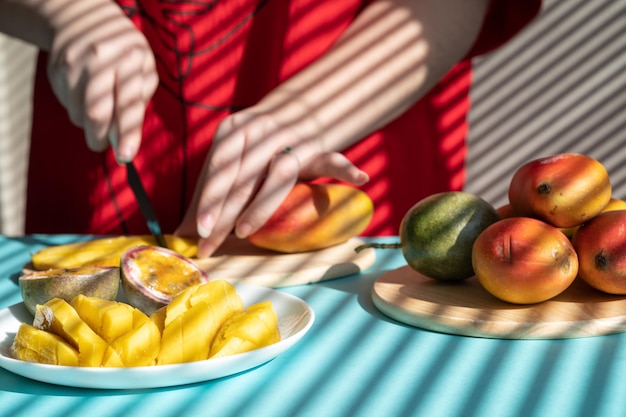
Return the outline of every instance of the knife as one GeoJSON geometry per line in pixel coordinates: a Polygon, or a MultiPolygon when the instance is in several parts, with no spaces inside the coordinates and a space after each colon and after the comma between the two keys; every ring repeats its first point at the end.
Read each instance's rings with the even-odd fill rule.
{"type": "MultiPolygon", "coordinates": [[[[133,162],[129,162],[125,163],[127,171],[127,181],[132,190],[138,204],[146,221],[149,230],[158,245],[165,248],[168,248],[166,240],[163,235],[155,212],[141,180],[133,162]]],[[[115,129],[111,129],[109,133],[109,140],[115,152],[117,150],[118,138],[115,129]]]]}
{"type": "Polygon", "coordinates": [[[167,249],[167,243],[162,233],[161,228],[154,210],[133,162],[126,163],[128,183],[133,191],[136,199],[146,221],[148,229],[155,239],[158,245],[167,249]]]}

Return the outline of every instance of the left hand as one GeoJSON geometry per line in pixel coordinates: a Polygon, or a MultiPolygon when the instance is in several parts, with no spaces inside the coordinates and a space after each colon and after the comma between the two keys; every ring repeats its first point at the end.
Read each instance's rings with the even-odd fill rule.
{"type": "Polygon", "coordinates": [[[322,150],[320,141],[315,140],[316,134],[308,135],[297,132],[292,123],[279,123],[275,115],[252,108],[227,117],[221,122],[216,132],[211,150],[208,155],[191,204],[176,234],[188,236],[200,236],[198,257],[210,256],[234,229],[237,237],[244,238],[258,230],[273,214],[298,180],[328,177],[359,185],[368,181],[368,176],[340,153],[322,150]]]}

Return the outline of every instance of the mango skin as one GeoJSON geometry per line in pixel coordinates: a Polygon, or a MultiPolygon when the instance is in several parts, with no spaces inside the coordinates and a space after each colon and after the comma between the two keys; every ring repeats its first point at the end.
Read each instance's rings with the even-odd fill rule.
{"type": "Polygon", "coordinates": [[[612,188],[608,172],[604,166],[598,160],[583,154],[563,153],[530,161],[518,168],[511,180],[508,191],[509,201],[515,213],[521,216],[530,217],[542,220],[558,228],[570,228],[580,225],[600,213],[607,205],[611,199],[612,188]]]}
{"type": "Polygon", "coordinates": [[[579,258],[579,276],[592,287],[607,294],[626,295],[626,230],[624,226],[626,222],[626,210],[614,210],[604,212],[580,226],[574,235],[572,240],[579,258]]]}
{"type": "Polygon", "coordinates": [[[579,268],[579,261],[574,247],[567,237],[555,227],[537,219],[522,217],[515,217],[498,221],[487,228],[477,238],[472,249],[472,261],[476,276],[479,282],[489,293],[502,300],[514,304],[535,304],[551,299],[566,290],[576,278],[579,268]]]}
{"type": "Polygon", "coordinates": [[[265,225],[246,239],[254,246],[283,253],[295,253],[311,251],[325,248],[340,244],[360,234],[369,224],[373,216],[374,206],[372,201],[366,193],[351,186],[340,184],[320,184],[298,183],[265,225]]]}

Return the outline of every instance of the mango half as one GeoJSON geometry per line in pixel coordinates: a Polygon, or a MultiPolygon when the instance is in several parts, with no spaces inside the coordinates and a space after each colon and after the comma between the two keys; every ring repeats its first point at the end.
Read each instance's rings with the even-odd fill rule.
{"type": "MultiPolygon", "coordinates": [[[[63,268],[67,269],[85,266],[120,266],[120,259],[123,252],[130,248],[137,246],[143,246],[156,245],[154,237],[150,235],[137,235],[133,236],[121,236],[100,238],[87,241],[47,247],[36,252],[31,256],[34,270],[59,269],[63,268]]],[[[186,257],[195,257],[197,252],[197,240],[170,235],[164,235],[169,248],[186,257]]]]}
{"type": "Polygon", "coordinates": [[[340,244],[363,232],[372,219],[374,207],[371,198],[364,192],[351,186],[340,184],[323,184],[297,183],[283,202],[266,223],[259,230],[248,237],[248,241],[258,247],[284,253],[304,252],[321,249],[340,244]]]}

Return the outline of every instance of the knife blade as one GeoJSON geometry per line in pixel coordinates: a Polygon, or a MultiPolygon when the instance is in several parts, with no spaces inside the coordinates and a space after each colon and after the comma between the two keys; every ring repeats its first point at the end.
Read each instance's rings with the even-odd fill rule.
{"type": "Polygon", "coordinates": [[[127,173],[127,180],[134,194],[138,204],[146,221],[148,229],[155,239],[158,245],[167,249],[167,243],[163,235],[155,212],[135,167],[133,161],[126,163],[127,173]]]}

